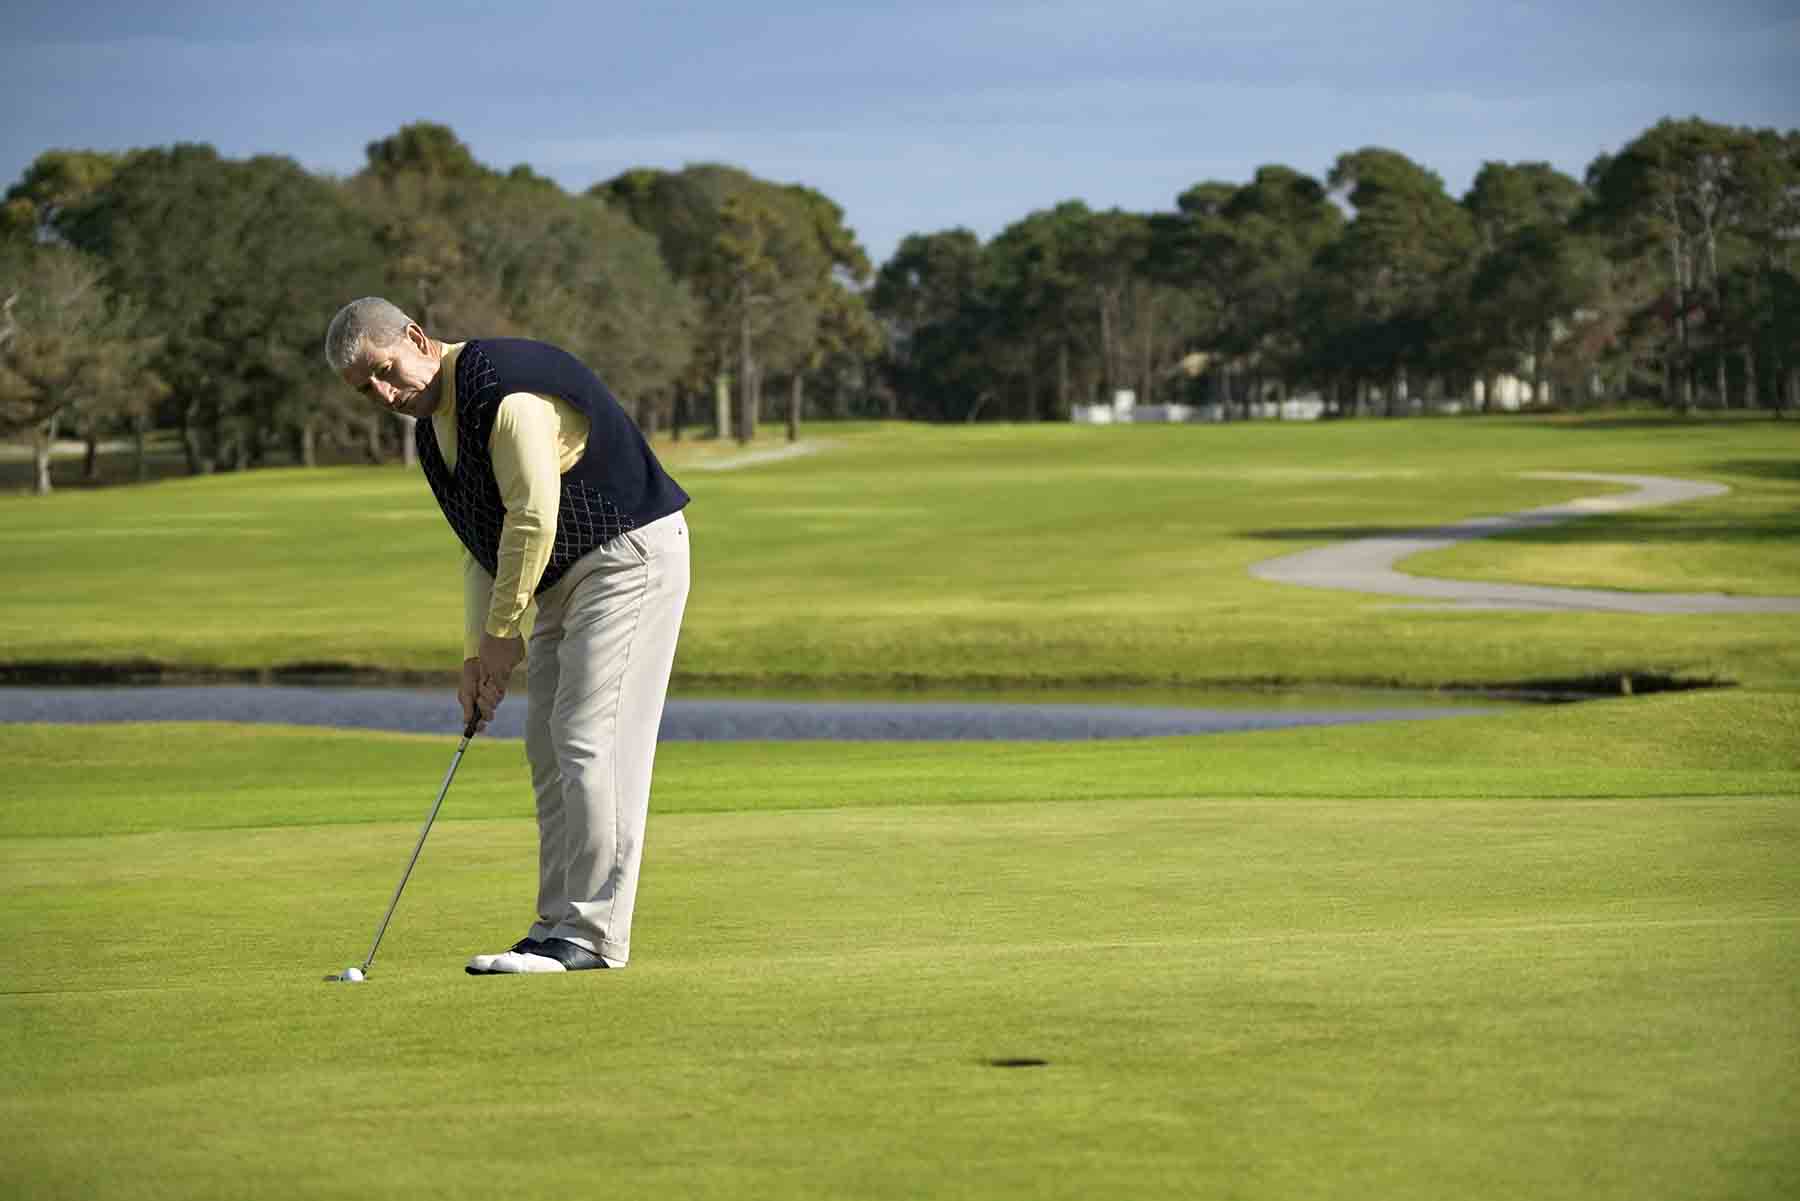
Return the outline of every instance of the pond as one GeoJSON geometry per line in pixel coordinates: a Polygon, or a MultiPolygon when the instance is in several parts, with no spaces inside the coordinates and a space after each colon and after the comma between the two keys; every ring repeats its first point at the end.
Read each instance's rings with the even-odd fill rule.
{"type": "MultiPolygon", "coordinates": [[[[1091,700],[1050,702],[907,697],[841,698],[671,697],[659,732],[663,741],[940,740],[1069,740],[1186,735],[1368,722],[1415,721],[1501,711],[1499,702],[1472,702],[1432,694],[1304,693],[1194,693],[1177,703],[1127,703],[1091,700]]],[[[0,687],[0,722],[92,723],[96,722],[207,721],[288,724],[416,733],[456,733],[461,716],[453,691],[442,689],[257,685],[182,685],[145,687],[0,687]]],[[[527,703],[521,694],[505,700],[487,734],[504,738],[522,738],[527,703]]]]}

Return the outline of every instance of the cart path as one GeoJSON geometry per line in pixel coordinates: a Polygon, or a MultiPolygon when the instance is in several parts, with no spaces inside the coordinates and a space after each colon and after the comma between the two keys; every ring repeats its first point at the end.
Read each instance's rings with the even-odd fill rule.
{"type": "Polygon", "coordinates": [[[1736,596],[1719,593],[1654,593],[1438,579],[1403,574],[1395,565],[1408,556],[1510,531],[1544,527],[1587,516],[1674,504],[1724,495],[1730,490],[1724,485],[1653,476],[1563,472],[1533,472],[1525,478],[1590,481],[1634,487],[1631,493],[1580,499],[1503,516],[1472,519],[1447,525],[1349,541],[1260,561],[1249,568],[1254,577],[1268,582],[1404,597],[1452,608],[1618,612],[1665,614],[1800,612],[1800,597],[1736,596]]]}
{"type": "Polygon", "coordinates": [[[735,470],[783,461],[816,453],[834,444],[828,440],[820,440],[791,443],[775,448],[742,452],[735,455],[709,461],[702,460],[683,465],[681,470],[710,472],[735,470]]]}

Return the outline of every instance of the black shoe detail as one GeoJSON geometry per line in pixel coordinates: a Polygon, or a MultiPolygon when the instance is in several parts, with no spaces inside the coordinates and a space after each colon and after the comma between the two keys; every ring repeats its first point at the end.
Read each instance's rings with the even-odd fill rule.
{"type": "Polygon", "coordinates": [[[609,966],[602,957],[568,940],[552,938],[542,941],[528,953],[553,959],[563,964],[567,971],[605,969],[609,966]]]}

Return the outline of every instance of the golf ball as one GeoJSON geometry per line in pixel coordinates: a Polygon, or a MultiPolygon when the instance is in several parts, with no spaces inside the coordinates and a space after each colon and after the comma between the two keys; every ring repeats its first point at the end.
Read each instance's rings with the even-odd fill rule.
{"type": "Polygon", "coordinates": [[[345,982],[362,982],[364,979],[364,973],[358,968],[353,966],[345,969],[340,978],[345,982]]]}

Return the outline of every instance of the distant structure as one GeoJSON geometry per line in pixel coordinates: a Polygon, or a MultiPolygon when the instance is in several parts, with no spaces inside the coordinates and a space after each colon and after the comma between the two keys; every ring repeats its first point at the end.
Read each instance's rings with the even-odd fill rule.
{"type": "MultiPolygon", "coordinates": [[[[1093,424],[1224,422],[1227,418],[1220,403],[1212,402],[1193,405],[1178,403],[1137,405],[1135,391],[1122,390],[1115,393],[1112,404],[1075,405],[1071,407],[1071,420],[1077,424],[1093,424]]],[[[1316,420],[1325,414],[1325,403],[1317,393],[1308,393],[1277,400],[1256,401],[1233,405],[1231,419],[1316,420]]]]}
{"type": "Polygon", "coordinates": [[[1072,420],[1078,424],[1121,424],[1139,422],[1186,422],[1196,420],[1197,408],[1184,404],[1136,405],[1136,391],[1127,389],[1115,392],[1112,404],[1073,405],[1071,409],[1072,420]]]}
{"type": "MultiPolygon", "coordinates": [[[[1196,404],[1174,403],[1139,405],[1134,390],[1118,390],[1110,403],[1071,406],[1071,421],[1076,424],[1099,425],[1142,423],[1216,423],[1241,420],[1314,421],[1327,415],[1328,409],[1324,396],[1316,391],[1283,395],[1272,387],[1261,400],[1234,400],[1227,415],[1223,404],[1215,400],[1196,404]]],[[[1515,412],[1533,402],[1532,382],[1507,373],[1494,378],[1490,398],[1488,381],[1474,380],[1469,397],[1409,397],[1402,388],[1394,411],[1415,414],[1429,413],[1451,415],[1466,412],[1515,412]]],[[[1373,388],[1370,396],[1380,404],[1381,389],[1373,388]]]]}

